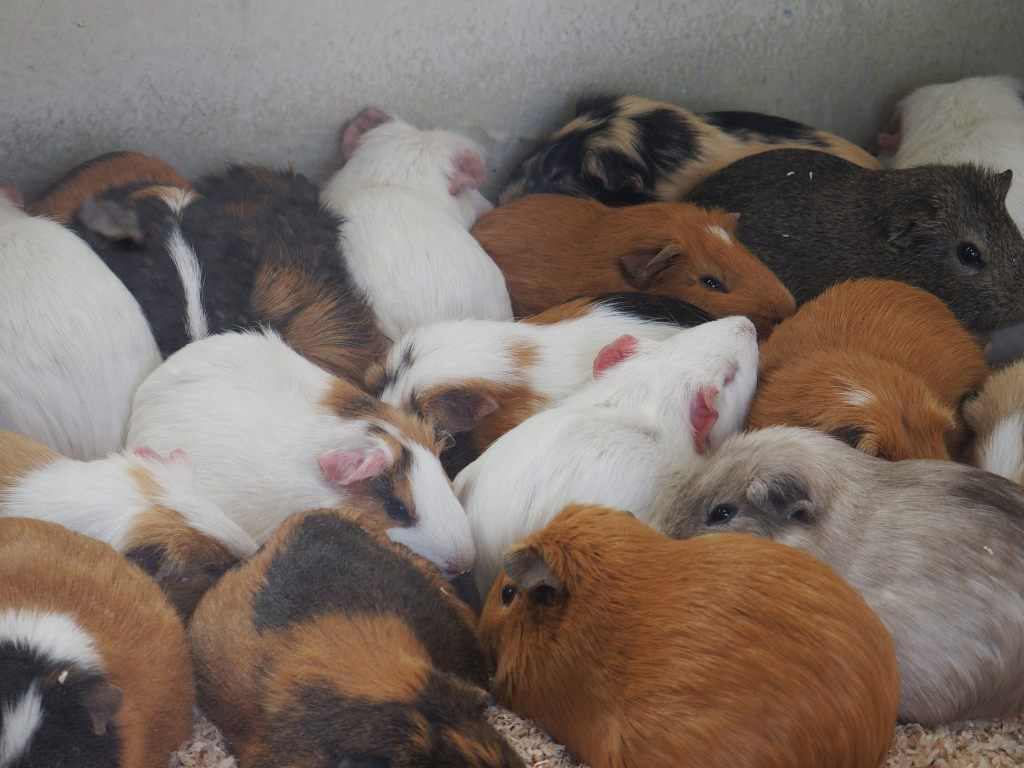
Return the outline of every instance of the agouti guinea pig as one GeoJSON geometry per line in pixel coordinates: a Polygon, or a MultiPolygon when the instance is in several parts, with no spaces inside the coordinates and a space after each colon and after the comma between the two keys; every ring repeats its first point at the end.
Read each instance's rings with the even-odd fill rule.
{"type": "Polygon", "coordinates": [[[501,437],[457,476],[454,486],[469,519],[478,555],[473,575],[480,594],[486,594],[496,576],[504,549],[545,525],[568,503],[591,503],[632,510],[641,520],[648,521],[667,478],[697,470],[704,452],[744,425],[756,381],[757,349],[754,327],[747,318],[731,317],[683,330],[660,342],[623,336],[604,347],[594,360],[595,381],[555,407],[537,413],[501,437]]]}
{"type": "Polygon", "coordinates": [[[678,200],[704,177],[743,157],[770,149],[803,148],[833,154],[866,168],[879,169],[883,165],[864,150],[839,137],[786,119],[757,113],[731,111],[696,114],[682,108],[636,96],[602,95],[578,100],[573,119],[536,146],[520,164],[501,193],[502,204],[529,193],[556,193],[595,198],[607,204],[618,205],[664,200],[678,200]]]}
{"type": "Polygon", "coordinates": [[[96,459],[121,448],[134,391],[148,373],[160,363],[160,355],[144,315],[130,293],[83,241],[56,222],[29,215],[13,200],[0,191],[0,427],[24,434],[76,459],[96,459]]]}
{"type": "Polygon", "coordinates": [[[372,498],[386,511],[387,533],[455,576],[471,568],[475,549],[467,519],[438,460],[440,447],[429,424],[378,401],[348,381],[333,376],[296,353],[272,331],[218,334],[186,346],[162,364],[138,389],[129,428],[128,446],[147,445],[161,451],[183,447],[193,459],[198,488],[260,544],[290,515],[315,507],[334,507],[354,499],[372,498]]]}
{"type": "Polygon", "coordinates": [[[51,523],[21,519],[0,519],[0,702],[0,764],[7,768],[165,768],[173,751],[190,734],[195,691],[186,639],[177,617],[153,582],[109,547],[51,523]]]}
{"type": "Polygon", "coordinates": [[[371,519],[355,511],[316,510],[291,517],[277,530],[257,556],[225,576],[204,599],[189,629],[202,704],[223,730],[244,768],[363,766],[482,768],[522,768],[511,747],[485,722],[483,708],[489,667],[473,634],[474,616],[452,594],[437,569],[390,541],[371,519]]]}
{"type": "Polygon", "coordinates": [[[983,351],[938,297],[908,284],[886,280],[860,279],[833,285],[780,324],[761,349],[760,386],[751,409],[750,425],[758,427],[780,424],[815,427],[827,431],[867,453],[889,459],[959,457],[966,438],[958,413],[961,401],[979,390],[989,374],[983,351]]]}
{"type": "Polygon", "coordinates": [[[917,168],[874,172],[819,151],[781,150],[754,155],[729,166],[691,190],[686,200],[710,208],[723,208],[740,214],[736,237],[771,268],[800,304],[811,299],[835,282],[858,277],[890,278],[914,284],[942,298],[971,332],[987,332],[1024,319],[1024,302],[1017,287],[1024,281],[1024,239],[1005,209],[1012,172],[998,174],[970,165],[929,165],[917,168]]]}
{"type": "Polygon", "coordinates": [[[878,613],[892,634],[900,667],[901,687],[900,718],[930,726],[953,721],[1016,717],[1024,708],[1024,489],[996,475],[957,463],[922,460],[887,462],[866,455],[814,430],[774,427],[738,435],[726,441],[707,461],[699,474],[666,489],[667,506],[657,514],[656,525],[678,539],[714,533],[747,533],[766,537],[808,551],[836,570],[878,613]]]}
{"type": "Polygon", "coordinates": [[[965,402],[963,409],[964,419],[973,436],[969,460],[973,465],[1002,476],[1020,484],[1024,484],[1024,361],[1020,361],[993,373],[987,380],[977,397],[965,402]]]}
{"type": "Polygon", "coordinates": [[[397,341],[384,360],[375,365],[367,375],[368,390],[385,402],[429,420],[437,432],[453,436],[456,444],[441,455],[448,473],[454,475],[482,453],[496,439],[538,411],[557,404],[593,380],[593,361],[603,346],[625,334],[660,342],[680,329],[714,319],[694,306],[667,297],[638,293],[619,293],[573,300],[519,323],[483,320],[448,321],[414,329],[397,341]]]}
{"type": "Polygon", "coordinates": [[[322,200],[344,220],[340,235],[349,271],[367,296],[383,331],[394,341],[412,328],[443,320],[469,318],[507,320],[513,316],[502,273],[467,232],[479,214],[492,208],[478,190],[486,175],[482,150],[467,138],[445,131],[423,131],[377,108],[368,107],[345,127],[341,143],[346,163],[323,189],[322,200]]]}
{"type": "Polygon", "coordinates": [[[716,537],[674,542],[622,511],[572,505],[544,529],[504,553],[504,573],[492,587],[478,633],[497,664],[493,688],[498,701],[537,722],[593,768],[640,768],[650,766],[823,766],[875,768],[888,750],[895,725],[899,676],[891,638],[880,620],[854,591],[823,563],[797,550],[747,536],[716,537]]]}
{"type": "Polygon", "coordinates": [[[25,517],[49,521],[107,543],[154,577],[184,620],[190,616],[203,593],[232,565],[256,552],[256,543],[218,508],[199,494],[190,460],[180,449],[165,457],[146,447],[87,462],[68,459],[21,435],[0,431],[0,517],[25,517]]]}
{"type": "Polygon", "coordinates": [[[500,207],[481,217],[472,233],[504,272],[516,316],[533,314],[577,296],[624,290],[654,291],[686,301],[717,316],[745,315],[755,322],[761,334],[767,334],[778,321],[795,311],[794,299],[773,274],[734,237],[735,218],[719,211],[707,211],[682,203],[655,203],[616,209],[588,199],[551,195],[531,195],[500,207]]]}

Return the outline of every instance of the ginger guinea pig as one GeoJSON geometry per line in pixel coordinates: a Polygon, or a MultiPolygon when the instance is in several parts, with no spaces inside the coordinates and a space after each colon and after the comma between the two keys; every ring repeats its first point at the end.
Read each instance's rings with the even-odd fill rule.
{"type": "Polygon", "coordinates": [[[593,768],[645,768],[651,766],[815,766],[876,768],[890,746],[896,719],[899,679],[892,641],[883,624],[856,592],[819,560],[795,549],[747,536],[709,537],[678,543],[652,530],[627,513],[599,507],[569,506],[549,525],[504,553],[503,572],[489,594],[478,633],[496,662],[493,690],[500,704],[533,719],[593,768]]]}
{"type": "Polygon", "coordinates": [[[1020,484],[1024,484],[1024,361],[1019,361],[991,374],[977,397],[966,401],[963,408],[964,421],[974,436],[969,458],[973,465],[1002,476],[1020,484]]]}
{"type": "Polygon", "coordinates": [[[656,203],[613,209],[594,200],[555,195],[530,195],[498,208],[481,217],[471,232],[503,271],[516,316],[531,315],[578,296],[628,290],[645,291],[668,295],[695,305],[717,316],[748,315],[763,336],[795,309],[793,298],[774,275],[735,236],[736,218],[720,211],[706,211],[684,203],[656,203]]]}
{"type": "Polygon", "coordinates": [[[165,768],[173,751],[190,735],[195,692],[188,648],[179,619],[154,583],[107,545],[48,522],[23,519],[0,519],[0,763],[5,768],[165,768]]]}

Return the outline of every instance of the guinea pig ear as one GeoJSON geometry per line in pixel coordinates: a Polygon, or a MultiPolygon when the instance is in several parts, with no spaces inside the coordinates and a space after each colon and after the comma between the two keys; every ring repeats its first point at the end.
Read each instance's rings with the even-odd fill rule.
{"type": "Polygon", "coordinates": [[[123,701],[123,690],[100,677],[88,683],[82,693],[82,703],[89,716],[92,732],[97,736],[105,735],[107,727],[120,711],[123,701]]]}
{"type": "Polygon", "coordinates": [[[582,164],[584,173],[595,179],[607,191],[613,193],[632,193],[638,195],[644,191],[644,182],[642,177],[630,160],[621,153],[614,150],[592,151],[587,152],[582,164]]]}
{"type": "Polygon", "coordinates": [[[449,193],[454,197],[464,191],[478,189],[483,183],[486,177],[486,173],[483,157],[480,152],[472,148],[465,148],[454,155],[452,162],[452,168],[448,176],[448,185],[449,193]]]}
{"type": "Polygon", "coordinates": [[[363,135],[375,128],[394,119],[392,115],[374,106],[369,106],[364,109],[344,127],[342,134],[342,153],[345,160],[349,160],[356,150],[363,135]]]}
{"type": "Polygon", "coordinates": [[[488,416],[498,410],[499,404],[495,398],[485,391],[461,386],[421,400],[420,409],[423,416],[432,422],[438,430],[456,434],[470,431],[476,427],[488,416]]]}
{"type": "Polygon", "coordinates": [[[344,486],[379,475],[389,466],[388,458],[380,447],[368,443],[365,447],[351,448],[340,448],[326,452],[319,457],[318,464],[325,478],[334,485],[344,486]]]}
{"type": "Polygon", "coordinates": [[[145,235],[137,213],[135,209],[118,201],[95,198],[87,198],[78,209],[77,218],[85,228],[109,240],[116,241],[128,241],[141,246],[145,241],[145,235]]]}
{"type": "Polygon", "coordinates": [[[853,426],[840,426],[827,430],[827,434],[847,444],[854,448],[858,448],[866,433],[864,428],[853,426]]]}
{"type": "Polygon", "coordinates": [[[901,117],[897,111],[884,131],[878,134],[878,143],[881,150],[890,154],[894,154],[899,149],[901,140],[901,117]]]}
{"type": "Polygon", "coordinates": [[[708,437],[719,417],[719,413],[714,406],[714,402],[719,393],[718,388],[711,386],[706,386],[699,389],[691,403],[689,417],[693,432],[695,449],[698,454],[703,454],[706,449],[708,437]]]}
{"type": "Polygon", "coordinates": [[[533,601],[546,605],[554,605],[564,600],[567,592],[542,554],[535,548],[525,545],[518,545],[506,551],[502,559],[503,568],[508,576],[523,590],[528,592],[533,601]]]}
{"type": "Polygon", "coordinates": [[[635,354],[639,342],[637,338],[629,334],[625,334],[601,349],[595,359],[593,365],[593,374],[596,379],[607,371],[635,354]]]}
{"type": "Polygon", "coordinates": [[[653,248],[645,249],[622,256],[619,260],[619,269],[624,280],[637,290],[646,290],[658,275],[669,267],[683,253],[678,244],[673,242],[664,245],[659,248],[653,248]]]}
{"type": "Polygon", "coordinates": [[[995,175],[996,190],[998,199],[1004,200],[1008,194],[1012,183],[1013,173],[1012,169],[1008,169],[995,175]]]}

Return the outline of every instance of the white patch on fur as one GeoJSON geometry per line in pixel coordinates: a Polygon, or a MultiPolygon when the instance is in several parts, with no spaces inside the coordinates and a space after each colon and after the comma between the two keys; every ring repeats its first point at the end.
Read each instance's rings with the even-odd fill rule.
{"type": "Polygon", "coordinates": [[[187,330],[192,340],[202,339],[209,335],[207,318],[202,303],[202,272],[195,251],[185,240],[179,229],[175,228],[168,239],[167,250],[179,274],[185,299],[185,313],[187,330]]]}
{"type": "Polygon", "coordinates": [[[180,218],[185,208],[195,199],[196,195],[191,191],[175,187],[168,186],[163,190],[159,196],[171,210],[175,217],[180,218]]]}
{"type": "Polygon", "coordinates": [[[725,229],[718,225],[710,225],[705,228],[710,233],[717,236],[730,245],[734,243],[733,239],[725,229]]]}
{"type": "Polygon", "coordinates": [[[70,616],[66,614],[24,609],[7,609],[0,612],[0,641],[10,642],[17,647],[35,652],[55,663],[68,663],[83,669],[99,669],[102,665],[102,659],[90,635],[70,616]]]}
{"type": "Polygon", "coordinates": [[[875,402],[876,398],[874,394],[866,390],[857,388],[852,388],[845,390],[842,394],[842,400],[848,405],[854,407],[860,407],[869,405],[875,402]]]}
{"type": "Polygon", "coordinates": [[[2,725],[0,732],[0,768],[8,768],[26,752],[43,719],[42,699],[37,683],[34,681],[22,697],[12,706],[8,705],[4,706],[0,718],[2,725]]]}
{"type": "Polygon", "coordinates": [[[1019,483],[1024,475],[1024,414],[1018,412],[999,421],[985,442],[980,462],[981,468],[1012,480],[1019,483]]]}

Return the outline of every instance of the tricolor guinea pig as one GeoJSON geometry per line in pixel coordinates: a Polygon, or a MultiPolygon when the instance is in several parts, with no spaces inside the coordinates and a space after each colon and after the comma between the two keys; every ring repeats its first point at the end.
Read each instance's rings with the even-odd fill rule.
{"type": "Polygon", "coordinates": [[[108,546],[48,522],[22,519],[0,519],[0,689],[0,764],[7,768],[165,768],[173,751],[190,735],[195,692],[187,642],[176,614],[152,581],[108,546]]]}
{"type": "Polygon", "coordinates": [[[914,286],[890,280],[861,279],[837,284],[800,307],[796,314],[781,323],[771,337],[762,344],[760,360],[760,385],[750,412],[750,426],[788,425],[814,427],[840,438],[866,453],[895,461],[910,458],[950,459],[959,457],[967,438],[958,413],[961,403],[980,389],[989,373],[983,351],[940,299],[914,286]]]}
{"type": "Polygon", "coordinates": [[[731,437],[706,462],[701,472],[666,490],[667,506],[657,514],[656,524],[671,536],[682,538],[719,533],[747,533],[806,550],[836,570],[878,614],[892,635],[900,668],[900,719],[929,727],[954,721],[1017,717],[1024,709],[1024,488],[995,475],[959,463],[916,460],[889,462],[870,457],[818,432],[801,428],[774,427],[731,437]]]}
{"type": "Polygon", "coordinates": [[[483,320],[447,321],[415,329],[405,334],[367,375],[368,389],[385,402],[429,420],[439,434],[450,435],[456,443],[441,455],[449,474],[454,475],[482,453],[496,439],[538,411],[557,404],[593,381],[593,360],[604,346],[624,334],[660,342],[680,330],[714,318],[693,306],[669,297],[638,293],[619,293],[572,300],[519,323],[483,320]]]}
{"type": "Polygon", "coordinates": [[[688,765],[701,766],[834,766],[876,768],[888,750],[894,730],[900,678],[889,632],[856,592],[819,560],[797,550],[747,536],[712,537],[683,542],[669,540],[626,513],[598,507],[570,506],[545,528],[504,553],[502,574],[488,596],[478,633],[495,660],[494,694],[503,705],[531,718],[594,768],[688,765]]]}
{"type": "Polygon", "coordinates": [[[536,313],[579,295],[631,290],[656,292],[684,300],[718,316],[743,314],[751,318],[763,335],[795,309],[793,298],[777,279],[735,236],[735,218],[720,211],[706,211],[688,204],[672,202],[653,203],[623,208],[610,208],[594,200],[556,195],[529,195],[482,215],[472,232],[504,273],[517,317],[536,313]]]}
{"type": "Polygon", "coordinates": [[[663,200],[678,200],[706,176],[743,157],[768,150],[783,148],[802,148],[832,154],[869,169],[879,169],[883,165],[863,149],[839,137],[787,119],[758,113],[731,111],[697,114],[676,106],[640,97],[602,95],[578,100],[573,119],[543,140],[522,160],[500,195],[502,204],[530,193],[555,193],[594,198],[612,206],[663,200]]]}
{"type": "Polygon", "coordinates": [[[969,456],[971,464],[1009,479],[1019,484],[1024,484],[1024,361],[1019,361],[991,374],[977,397],[966,402],[963,408],[964,420],[974,437],[969,456]]]}
{"type": "Polygon", "coordinates": [[[1017,287],[1024,281],[1024,240],[1004,206],[1013,173],[995,173],[973,165],[930,165],[900,170],[870,171],[827,153],[798,150],[777,150],[748,157],[727,167],[691,190],[686,200],[708,208],[721,208],[741,214],[735,235],[776,274],[801,305],[835,283],[861,277],[887,278],[913,284],[938,296],[949,305],[956,317],[972,332],[988,332],[1024,320],[1024,302],[1017,287]]]}
{"type": "Polygon", "coordinates": [[[14,199],[0,189],[0,428],[22,433],[76,459],[96,459],[122,447],[134,390],[160,362],[160,354],[142,310],[129,291],[82,240],[56,222],[27,214],[14,199]]]}
{"type": "Polygon", "coordinates": [[[189,629],[202,704],[225,733],[243,768],[355,766],[450,766],[454,768],[522,768],[522,762],[483,716],[489,667],[473,633],[475,622],[471,611],[454,596],[436,568],[390,541],[373,519],[356,511],[316,510],[290,517],[273,535],[257,556],[227,575],[203,601],[189,629]]]}
{"type": "Polygon", "coordinates": [[[198,492],[191,462],[181,449],[165,457],[146,447],[87,462],[69,459],[21,435],[0,431],[0,517],[23,517],[49,521],[109,544],[154,577],[184,619],[188,618],[205,590],[228,568],[255,552],[256,545],[250,536],[198,492]]]}
{"type": "Polygon", "coordinates": [[[644,522],[650,519],[660,492],[670,476],[695,471],[707,447],[714,447],[744,424],[756,381],[757,351],[754,326],[746,318],[732,317],[683,330],[660,342],[623,336],[601,349],[594,362],[595,381],[557,406],[537,413],[501,437],[455,478],[455,489],[467,512],[477,549],[476,586],[485,595],[497,574],[503,550],[548,523],[568,503],[600,504],[633,511],[644,522]]]}
{"type": "Polygon", "coordinates": [[[347,266],[357,284],[364,290],[383,330],[393,340],[415,327],[442,320],[470,318],[508,320],[513,316],[503,275],[468,232],[479,214],[492,208],[478,190],[486,175],[482,150],[470,140],[448,131],[423,131],[376,108],[367,107],[343,129],[342,148],[346,162],[325,187],[321,196],[326,205],[344,219],[341,235],[347,266]]]}
{"type": "Polygon", "coordinates": [[[471,568],[475,549],[466,517],[438,460],[439,445],[429,424],[380,402],[349,382],[326,372],[292,350],[276,333],[270,331],[219,334],[189,345],[167,359],[143,384],[136,395],[128,437],[130,446],[147,445],[161,451],[183,447],[193,459],[198,488],[260,544],[290,515],[312,508],[334,507],[359,498],[373,499],[384,511],[389,535],[454,575],[471,568]]]}

